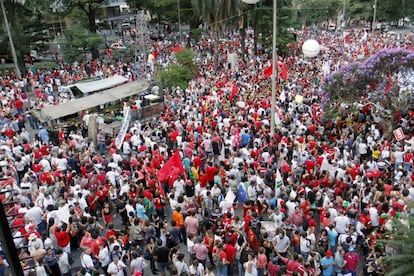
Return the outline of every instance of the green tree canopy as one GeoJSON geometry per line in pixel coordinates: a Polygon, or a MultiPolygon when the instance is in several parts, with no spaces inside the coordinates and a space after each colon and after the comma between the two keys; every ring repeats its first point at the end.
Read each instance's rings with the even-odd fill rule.
{"type": "Polygon", "coordinates": [[[162,87],[170,88],[179,86],[184,89],[188,86],[189,81],[197,74],[197,67],[194,61],[195,57],[195,53],[190,50],[185,50],[180,52],[175,53],[176,62],[169,65],[166,69],[161,71],[156,75],[155,79],[160,83],[162,87]]]}
{"type": "Polygon", "coordinates": [[[380,260],[384,265],[387,271],[385,275],[392,276],[409,275],[413,275],[414,269],[414,243],[412,242],[414,239],[414,217],[410,216],[405,216],[404,218],[400,219],[393,218],[393,231],[390,233],[388,233],[389,239],[381,241],[384,245],[390,247],[396,251],[396,254],[389,256],[387,256],[380,260]]]}
{"type": "Polygon", "coordinates": [[[85,51],[93,51],[94,49],[98,49],[98,46],[104,43],[103,37],[97,34],[93,33],[86,29],[81,27],[73,27],[65,31],[65,38],[62,44],[62,49],[64,56],[65,60],[69,62],[80,61],[84,61],[85,57],[85,51]]]}

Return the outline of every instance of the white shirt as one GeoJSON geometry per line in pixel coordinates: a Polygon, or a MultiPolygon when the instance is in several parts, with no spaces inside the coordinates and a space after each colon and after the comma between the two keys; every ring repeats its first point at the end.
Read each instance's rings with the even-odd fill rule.
{"type": "Polygon", "coordinates": [[[57,170],[59,171],[63,171],[67,170],[67,159],[65,158],[57,158],[56,161],[57,170]]]}
{"type": "Polygon", "coordinates": [[[98,255],[98,259],[100,262],[102,267],[106,267],[110,262],[110,258],[108,248],[109,247],[105,246],[101,249],[100,250],[98,255]]]}
{"type": "Polygon", "coordinates": [[[252,185],[249,185],[248,189],[247,190],[248,198],[251,200],[255,201],[257,198],[257,196],[256,187],[252,185]]]}
{"type": "Polygon", "coordinates": [[[81,257],[81,263],[82,267],[89,269],[93,269],[94,267],[93,261],[91,256],[87,254],[82,254],[81,257]]]}
{"type": "Polygon", "coordinates": [[[374,207],[370,207],[369,211],[371,223],[373,227],[377,227],[379,225],[378,210],[374,207]]]}
{"type": "Polygon", "coordinates": [[[42,221],[43,212],[41,208],[37,206],[35,206],[31,208],[26,212],[25,217],[34,219],[34,220],[37,225],[41,223],[42,221]]]}
{"type": "Polygon", "coordinates": [[[110,263],[108,267],[107,271],[110,275],[121,276],[125,276],[123,269],[127,267],[126,266],[120,259],[118,262],[118,264],[116,264],[113,262],[110,263]]]}
{"type": "Polygon", "coordinates": [[[43,166],[42,167],[43,172],[50,172],[51,170],[51,166],[49,161],[45,159],[41,159],[43,160],[39,161],[39,165],[43,166]]]}
{"type": "Polygon", "coordinates": [[[180,179],[177,179],[173,184],[173,186],[176,190],[176,197],[178,197],[180,195],[184,194],[184,180],[180,179]]]}
{"type": "Polygon", "coordinates": [[[58,263],[60,270],[62,274],[67,273],[69,272],[71,267],[69,261],[68,254],[65,252],[63,252],[61,256],[58,259],[58,263]]]}
{"type": "Polygon", "coordinates": [[[334,220],[336,224],[335,229],[338,233],[339,234],[343,234],[350,223],[350,221],[348,217],[343,215],[337,216],[334,220]]]}

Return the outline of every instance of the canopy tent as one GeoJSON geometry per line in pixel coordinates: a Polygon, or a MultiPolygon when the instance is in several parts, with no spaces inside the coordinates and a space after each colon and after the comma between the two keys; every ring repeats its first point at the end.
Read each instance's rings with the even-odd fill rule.
{"type": "Polygon", "coordinates": [[[77,99],[53,106],[48,106],[42,109],[31,111],[40,121],[45,122],[51,120],[53,120],[74,114],[83,110],[86,110],[106,103],[115,101],[135,95],[141,93],[145,91],[149,88],[149,84],[144,81],[140,81],[136,82],[132,82],[116,87],[92,94],[92,95],[77,99]]]}
{"type": "Polygon", "coordinates": [[[71,85],[67,86],[67,88],[70,88],[75,87],[85,94],[96,92],[112,88],[119,85],[126,83],[129,79],[123,76],[117,75],[115,75],[115,76],[99,80],[93,81],[81,82],[71,85]]]}

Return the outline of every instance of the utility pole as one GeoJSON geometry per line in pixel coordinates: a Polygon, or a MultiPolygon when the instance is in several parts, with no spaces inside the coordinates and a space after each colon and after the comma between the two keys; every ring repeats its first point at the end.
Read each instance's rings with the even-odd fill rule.
{"type": "Polygon", "coordinates": [[[277,39],[277,0],[273,0],[273,31],[272,52],[272,77],[271,82],[272,86],[271,95],[271,126],[270,131],[272,139],[273,138],[275,134],[275,115],[276,87],[277,83],[276,83],[278,76],[277,77],[278,72],[277,68],[277,45],[276,47],[277,39]]]}
{"type": "Polygon", "coordinates": [[[373,20],[372,25],[372,32],[371,36],[372,42],[372,49],[374,46],[375,31],[376,27],[376,20],[377,4],[377,0],[375,0],[373,8],[374,8],[373,20]]]}
{"type": "Polygon", "coordinates": [[[12,56],[13,59],[16,72],[17,73],[19,77],[21,77],[21,73],[19,68],[18,65],[17,57],[15,48],[13,40],[11,33],[9,24],[6,12],[4,5],[4,0],[0,0],[1,7],[3,15],[6,31],[8,35],[12,56]]]}

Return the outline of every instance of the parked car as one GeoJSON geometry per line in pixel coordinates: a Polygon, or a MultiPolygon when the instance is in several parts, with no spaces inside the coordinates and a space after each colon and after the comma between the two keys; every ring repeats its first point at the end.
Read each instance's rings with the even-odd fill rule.
{"type": "Polygon", "coordinates": [[[126,49],[127,48],[123,45],[119,43],[112,43],[110,47],[113,49],[118,50],[126,49]]]}

